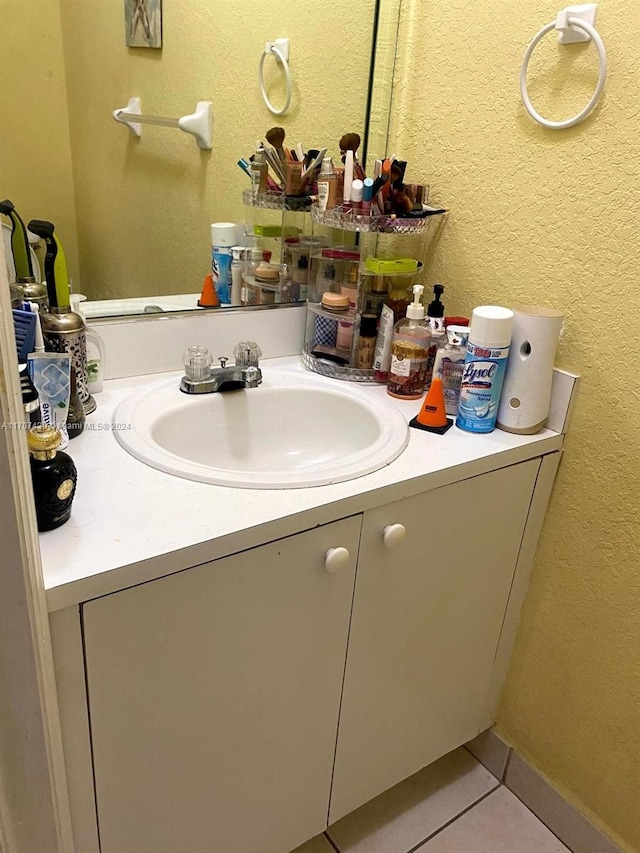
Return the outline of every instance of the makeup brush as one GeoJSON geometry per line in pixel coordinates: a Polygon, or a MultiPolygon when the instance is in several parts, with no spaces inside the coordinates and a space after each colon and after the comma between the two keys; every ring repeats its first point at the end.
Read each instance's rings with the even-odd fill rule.
{"type": "Polygon", "coordinates": [[[327,152],[327,148],[322,148],[316,155],[306,168],[302,175],[302,183],[304,188],[315,171],[317,169],[321,166],[323,159],[327,152]]]}
{"type": "Polygon", "coordinates": [[[282,183],[284,185],[286,180],[283,166],[275,150],[269,146],[263,146],[268,163],[272,170],[282,183]]]}
{"type": "Polygon", "coordinates": [[[285,154],[283,145],[286,133],[283,127],[272,127],[266,133],[266,139],[276,150],[283,166],[287,159],[285,154]]]}
{"type": "Polygon", "coordinates": [[[361,143],[361,139],[360,135],[354,132],[350,132],[343,135],[340,140],[339,145],[343,157],[348,149],[354,151],[354,158],[361,143]]]}
{"type": "Polygon", "coordinates": [[[357,151],[361,143],[361,138],[359,134],[354,132],[350,132],[343,135],[340,140],[339,145],[341,151],[343,162],[345,162],[346,154],[349,150],[353,152],[354,168],[354,177],[360,180],[364,180],[366,176],[364,170],[357,160],[357,151]]]}
{"type": "Polygon", "coordinates": [[[316,159],[319,153],[319,149],[309,149],[306,153],[304,159],[305,168],[308,168],[311,162],[316,159]]]}

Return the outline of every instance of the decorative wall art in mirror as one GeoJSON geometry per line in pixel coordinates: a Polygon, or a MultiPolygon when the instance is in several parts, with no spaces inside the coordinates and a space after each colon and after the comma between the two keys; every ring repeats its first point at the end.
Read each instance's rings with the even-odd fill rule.
{"type": "MultiPolygon", "coordinates": [[[[73,292],[83,299],[84,313],[89,317],[196,309],[205,276],[211,269],[211,222],[274,225],[273,210],[259,215],[242,201],[251,180],[237,161],[248,161],[273,126],[284,128],[287,148],[324,149],[339,164],[339,141],[346,132],[358,132],[363,139],[359,155],[382,156],[386,145],[400,0],[328,0],[322,5],[290,0],[235,0],[195,0],[161,5],[161,0],[125,0],[131,16],[126,25],[122,2],[88,3],[72,0],[1,0],[0,112],[3,117],[0,139],[0,199],[11,199],[24,220],[51,220],[66,251],[73,292]],[[270,113],[259,89],[258,68],[266,43],[288,38],[292,101],[284,116],[270,113]],[[176,130],[202,103],[212,103],[211,150],[194,143],[194,137],[176,130]],[[160,117],[165,126],[139,125],[139,137],[112,116],[135,96],[144,115],[160,117]],[[123,33],[147,40],[146,31],[158,32],[162,10],[162,51],[126,47],[123,33]]],[[[268,53],[263,62],[264,86],[271,104],[279,107],[286,99],[286,76],[277,56],[268,53]]],[[[7,241],[8,221],[3,220],[3,235],[7,241]]]]}
{"type": "Polygon", "coordinates": [[[129,47],[162,48],[162,0],[124,0],[126,45],[129,47]]]}

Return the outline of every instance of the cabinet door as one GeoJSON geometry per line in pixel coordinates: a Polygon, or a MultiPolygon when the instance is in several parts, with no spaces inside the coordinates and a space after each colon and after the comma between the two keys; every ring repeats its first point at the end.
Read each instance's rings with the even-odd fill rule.
{"type": "Polygon", "coordinates": [[[326,828],[331,779],[361,518],[357,516],[90,602],[84,606],[87,677],[101,853],[284,853],[326,828]],[[347,566],[328,572],[324,552],[335,547],[347,547],[351,556],[347,566]]]}
{"type": "Polygon", "coordinates": [[[331,823],[477,734],[539,462],[534,460],[445,487],[365,513],[360,550],[330,814],[331,823]],[[382,538],[385,526],[401,523],[407,530],[404,540],[386,548],[382,538]]]}

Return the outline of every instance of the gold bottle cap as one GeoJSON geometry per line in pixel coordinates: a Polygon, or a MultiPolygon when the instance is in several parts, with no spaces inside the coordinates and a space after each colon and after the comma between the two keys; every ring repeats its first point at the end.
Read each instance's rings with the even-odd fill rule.
{"type": "Polygon", "coordinates": [[[54,453],[60,445],[62,440],[61,433],[56,427],[50,426],[36,426],[30,428],[27,433],[27,440],[29,451],[35,453],[54,453]]]}

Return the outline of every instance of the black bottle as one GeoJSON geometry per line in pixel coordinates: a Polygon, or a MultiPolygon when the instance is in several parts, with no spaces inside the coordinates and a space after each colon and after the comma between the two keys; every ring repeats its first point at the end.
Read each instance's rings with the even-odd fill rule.
{"type": "Polygon", "coordinates": [[[62,440],[58,428],[47,426],[37,426],[29,429],[27,434],[38,530],[42,532],[59,527],[69,519],[77,481],[77,472],[74,462],[65,452],[57,450],[62,440]]]}

